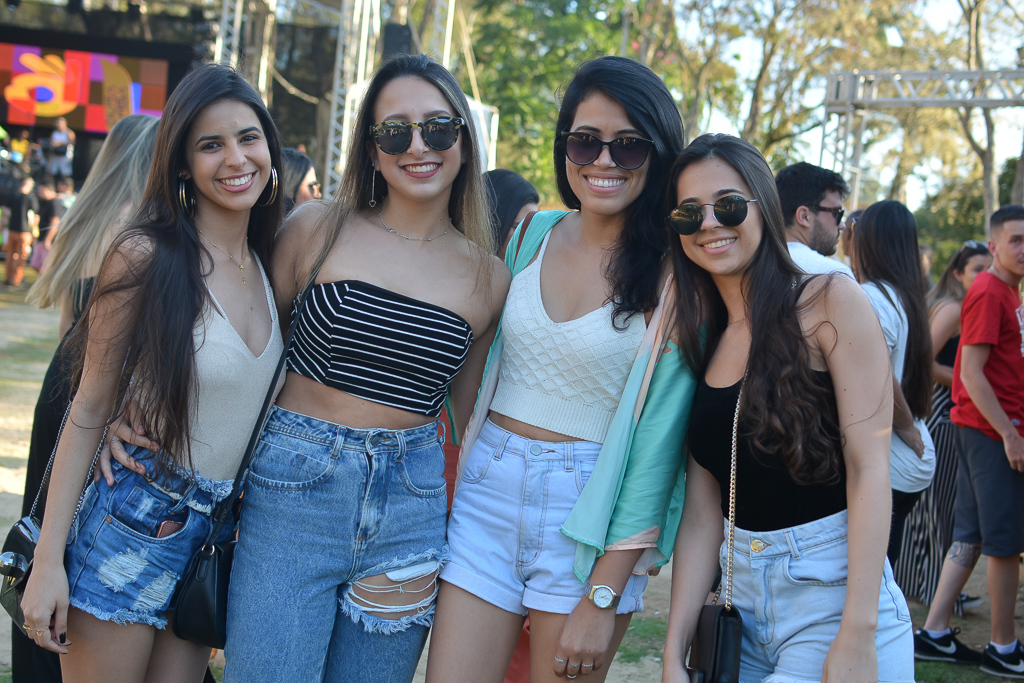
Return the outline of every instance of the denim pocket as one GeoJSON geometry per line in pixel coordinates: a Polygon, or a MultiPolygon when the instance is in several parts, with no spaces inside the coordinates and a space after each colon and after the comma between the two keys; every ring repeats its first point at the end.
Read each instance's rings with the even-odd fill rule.
{"type": "Polygon", "coordinates": [[[883,576],[883,597],[887,594],[894,604],[897,618],[901,621],[906,622],[911,622],[911,617],[908,604],[900,589],[895,581],[891,568],[886,560],[883,576]]]}
{"type": "Polygon", "coordinates": [[[446,483],[444,477],[444,457],[443,450],[438,446],[420,448],[404,454],[397,460],[396,464],[405,487],[411,494],[424,498],[430,498],[446,494],[446,483]]]}
{"type": "Polygon", "coordinates": [[[311,456],[293,448],[302,446],[304,442],[296,437],[285,437],[280,434],[266,433],[253,459],[248,476],[248,481],[262,487],[280,490],[300,490],[312,488],[329,479],[337,467],[337,458],[333,457],[320,445],[313,443],[304,444],[312,447],[310,450],[311,456]],[[280,446],[272,442],[280,439],[285,442],[280,446]]]}
{"type": "Polygon", "coordinates": [[[469,453],[465,467],[463,468],[462,481],[471,484],[481,482],[487,474],[491,463],[498,455],[498,448],[483,439],[479,438],[469,453]]]}
{"type": "MultiPolygon", "coordinates": [[[[164,521],[173,521],[181,523],[183,528],[188,520],[188,507],[171,515],[167,511],[172,502],[168,497],[157,493],[147,486],[141,486],[129,479],[118,485],[111,491],[109,514],[113,521],[133,532],[147,538],[156,538],[160,523],[164,521]]],[[[164,538],[170,538],[173,533],[164,538]]],[[[181,533],[180,529],[174,533],[181,533]]]]}
{"type": "Polygon", "coordinates": [[[575,459],[574,464],[575,476],[577,491],[581,495],[585,486],[592,474],[596,465],[596,459],[575,459]]]}
{"type": "Polygon", "coordinates": [[[800,557],[786,555],[783,572],[787,581],[795,585],[806,586],[840,586],[846,584],[848,575],[848,544],[845,536],[839,539],[803,550],[800,557]]]}

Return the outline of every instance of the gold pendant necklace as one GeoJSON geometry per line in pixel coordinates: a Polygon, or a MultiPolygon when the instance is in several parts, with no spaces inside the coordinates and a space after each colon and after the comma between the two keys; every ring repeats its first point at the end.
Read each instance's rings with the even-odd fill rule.
{"type": "Polygon", "coordinates": [[[239,268],[243,286],[246,285],[246,280],[244,274],[244,266],[245,254],[248,253],[247,240],[247,235],[246,235],[241,256],[241,262],[236,262],[230,253],[229,253],[210,240],[201,229],[197,228],[201,236],[212,246],[226,256],[232,264],[236,265],[239,268]]]}

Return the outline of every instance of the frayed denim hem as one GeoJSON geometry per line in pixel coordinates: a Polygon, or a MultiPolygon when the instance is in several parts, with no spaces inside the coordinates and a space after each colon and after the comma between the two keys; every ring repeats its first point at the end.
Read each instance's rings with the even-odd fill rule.
{"type": "Polygon", "coordinates": [[[85,612],[98,619],[122,625],[139,624],[151,626],[157,629],[162,630],[166,628],[168,623],[166,617],[153,615],[149,613],[122,608],[112,612],[103,611],[88,601],[82,601],[72,598],[69,602],[70,606],[85,612]]]}
{"type": "Polygon", "coordinates": [[[414,553],[409,555],[403,559],[392,560],[388,562],[379,564],[364,572],[359,578],[364,578],[386,573],[393,570],[412,566],[427,562],[435,561],[439,564],[437,568],[439,572],[449,560],[450,556],[449,546],[446,542],[441,548],[436,550],[432,549],[421,553],[414,553]]]}
{"type": "Polygon", "coordinates": [[[227,498],[231,493],[234,483],[234,479],[216,480],[203,477],[195,471],[170,462],[171,467],[176,474],[187,480],[195,483],[200,490],[210,493],[213,496],[215,504],[227,498]]]}
{"type": "Polygon", "coordinates": [[[428,628],[432,626],[435,608],[434,604],[422,612],[397,619],[387,619],[366,613],[363,609],[348,601],[347,596],[351,589],[350,587],[338,602],[340,611],[349,617],[355,624],[361,624],[366,632],[385,635],[390,635],[402,632],[415,625],[420,625],[428,628]]]}

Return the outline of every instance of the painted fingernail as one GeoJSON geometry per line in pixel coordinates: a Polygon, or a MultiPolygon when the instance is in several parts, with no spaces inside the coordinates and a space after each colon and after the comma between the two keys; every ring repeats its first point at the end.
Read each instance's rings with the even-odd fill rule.
{"type": "Polygon", "coordinates": [[[60,643],[63,644],[67,644],[66,631],[65,633],[61,633],[58,638],[60,643]]]}

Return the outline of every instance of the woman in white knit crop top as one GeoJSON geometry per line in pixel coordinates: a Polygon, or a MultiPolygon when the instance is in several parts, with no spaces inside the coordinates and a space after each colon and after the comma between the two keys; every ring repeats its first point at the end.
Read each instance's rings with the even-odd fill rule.
{"type": "MultiPolygon", "coordinates": [[[[208,64],[192,70],[171,94],[160,121],[149,181],[139,211],[105,256],[88,307],[65,344],[83,360],[75,375],[80,380],[54,458],[48,503],[31,575],[22,602],[25,632],[40,646],[60,654],[65,679],[142,682],[154,666],[166,680],[202,681],[211,649],[176,637],[167,628],[168,608],[179,577],[212,530],[211,510],[227,496],[283,348],[265,269],[282,212],[276,176],[281,160],[277,130],[258,94],[233,69],[208,64]],[[104,430],[99,428],[119,411],[126,386],[138,407],[135,422],[160,445],[140,436],[153,450],[133,446],[131,468],[118,463],[79,497],[104,430]]],[[[235,534],[226,524],[221,541],[235,534]]]]}
{"type": "MultiPolygon", "coordinates": [[[[591,476],[607,457],[601,449],[638,359],[664,280],[667,241],[660,212],[664,188],[660,179],[683,146],[681,120],[666,86],[648,69],[629,59],[606,57],[582,65],[567,88],[556,127],[555,167],[560,195],[573,212],[540,212],[520,227],[508,250],[523,250],[506,256],[514,276],[475,415],[463,446],[461,475],[447,531],[452,558],[443,571],[427,674],[428,683],[501,682],[526,615],[531,631],[531,682],[587,674],[587,681],[601,681],[634,612],[641,610],[647,573],[631,574],[659,532],[652,530],[604,553],[583,577],[573,573],[578,544],[561,529],[591,476]],[[493,369],[497,384],[488,388],[493,369]]],[[[665,459],[680,462],[679,453],[665,453],[665,459]]]]}

